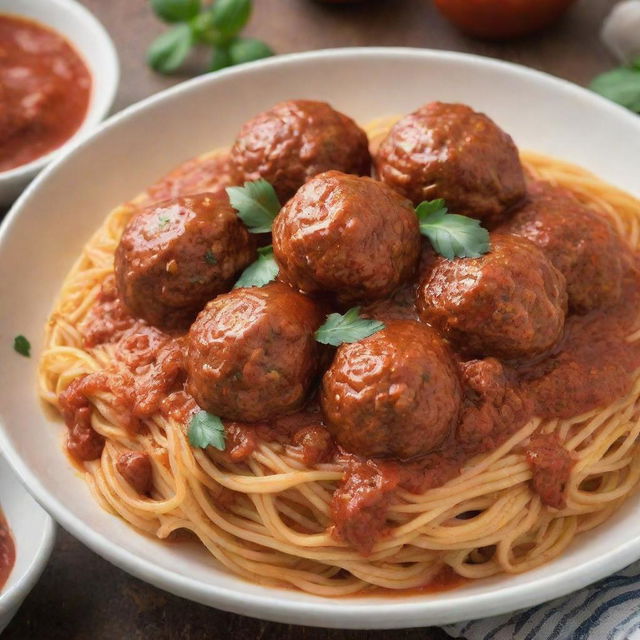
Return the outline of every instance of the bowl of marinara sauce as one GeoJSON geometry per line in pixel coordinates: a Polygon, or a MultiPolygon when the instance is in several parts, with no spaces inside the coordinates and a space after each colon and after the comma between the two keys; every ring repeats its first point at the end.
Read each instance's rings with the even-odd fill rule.
{"type": "Polygon", "coordinates": [[[9,204],[38,172],[59,153],[73,144],[106,116],[112,104],[118,84],[119,67],[114,45],[106,31],[93,15],[81,5],[71,0],[0,0],[0,206],[9,204]]]}
{"type": "Polygon", "coordinates": [[[55,537],[55,529],[53,521],[29,494],[11,470],[4,459],[0,454],[0,634],[16,612],[42,573],[49,558],[55,537]]]}

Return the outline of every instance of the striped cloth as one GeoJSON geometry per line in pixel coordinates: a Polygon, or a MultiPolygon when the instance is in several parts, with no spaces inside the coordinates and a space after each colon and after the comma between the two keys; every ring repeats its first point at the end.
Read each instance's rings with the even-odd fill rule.
{"type": "Polygon", "coordinates": [[[568,596],[547,602],[527,610],[522,610],[511,614],[445,626],[444,630],[453,638],[464,638],[468,640],[640,640],[640,561],[617,573],[568,596]]]}

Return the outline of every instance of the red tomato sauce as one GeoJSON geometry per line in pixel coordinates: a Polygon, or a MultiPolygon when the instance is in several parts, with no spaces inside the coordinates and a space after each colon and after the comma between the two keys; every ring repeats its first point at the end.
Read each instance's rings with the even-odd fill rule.
{"type": "Polygon", "coordinates": [[[62,36],[39,24],[14,16],[0,15],[0,171],[5,171],[25,164],[57,148],[72,136],[80,126],[87,113],[92,87],[92,78],[85,64],[78,54],[62,36]]]}
{"type": "Polygon", "coordinates": [[[3,589],[14,566],[16,556],[14,543],[10,529],[2,513],[0,511],[0,590],[3,589]]]}

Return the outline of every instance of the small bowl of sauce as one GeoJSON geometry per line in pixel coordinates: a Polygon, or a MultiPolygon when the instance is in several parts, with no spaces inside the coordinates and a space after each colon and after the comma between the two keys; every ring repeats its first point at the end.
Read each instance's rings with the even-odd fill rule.
{"type": "Polygon", "coordinates": [[[0,0],[0,205],[11,202],[36,174],[64,148],[96,125],[106,116],[115,95],[119,73],[117,56],[112,42],[105,30],[89,11],[72,0],[0,0]]]}
{"type": "Polygon", "coordinates": [[[24,488],[12,471],[6,461],[0,455],[0,634],[7,625],[39,578],[49,558],[55,538],[55,526],[52,519],[36,502],[24,488]]]}

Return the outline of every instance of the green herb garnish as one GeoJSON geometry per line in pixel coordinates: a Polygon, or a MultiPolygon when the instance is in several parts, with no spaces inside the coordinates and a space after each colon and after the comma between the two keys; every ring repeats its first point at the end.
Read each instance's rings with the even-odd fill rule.
{"type": "Polygon", "coordinates": [[[353,307],[343,315],[336,313],[328,315],[324,324],[319,327],[315,334],[315,340],[323,344],[329,344],[334,346],[338,346],[344,343],[352,343],[363,339],[385,328],[384,323],[376,320],[364,318],[359,315],[360,307],[353,307]]]}
{"type": "Polygon", "coordinates": [[[248,22],[252,9],[252,0],[220,0],[203,4],[201,0],[150,0],[151,6],[158,17],[173,26],[170,30],[160,35],[150,46],[147,56],[149,65],[156,71],[167,74],[173,72],[183,64],[192,48],[197,45],[204,45],[212,48],[212,54],[208,71],[214,71],[233,65],[256,60],[273,55],[273,51],[263,42],[250,38],[242,38],[238,35],[248,22]]]}
{"type": "Polygon", "coordinates": [[[640,57],[637,57],[630,65],[617,68],[597,76],[590,85],[590,89],[599,94],[619,104],[636,113],[640,113],[640,57]]]}
{"type": "Polygon", "coordinates": [[[225,430],[221,418],[201,409],[198,413],[194,414],[189,423],[188,430],[188,436],[191,446],[202,449],[211,446],[221,451],[225,451],[225,430]]]}
{"type": "Polygon", "coordinates": [[[258,248],[258,259],[245,269],[233,288],[248,287],[261,287],[274,280],[277,276],[279,271],[279,267],[275,259],[272,246],[258,248]]]}
{"type": "Polygon", "coordinates": [[[166,214],[162,214],[158,216],[158,226],[160,230],[162,230],[168,225],[170,221],[170,217],[166,214]]]}
{"type": "Polygon", "coordinates": [[[250,182],[245,182],[243,187],[228,187],[226,190],[232,206],[236,211],[251,233],[270,233],[273,222],[281,207],[278,197],[272,185],[263,179],[250,182]]]}
{"type": "Polygon", "coordinates": [[[466,216],[455,214],[450,214],[443,199],[422,202],[416,209],[421,233],[429,239],[435,251],[450,260],[456,257],[469,257],[474,258],[482,256],[490,250],[489,232],[481,226],[480,221],[466,216]]]}
{"type": "Polygon", "coordinates": [[[24,335],[19,335],[14,338],[14,343],[13,347],[16,352],[25,357],[30,357],[30,353],[31,345],[29,341],[24,335]]]}
{"type": "Polygon", "coordinates": [[[211,265],[216,265],[217,263],[217,259],[215,255],[212,250],[211,251],[210,249],[206,251],[205,256],[204,258],[207,263],[211,265]]]}

